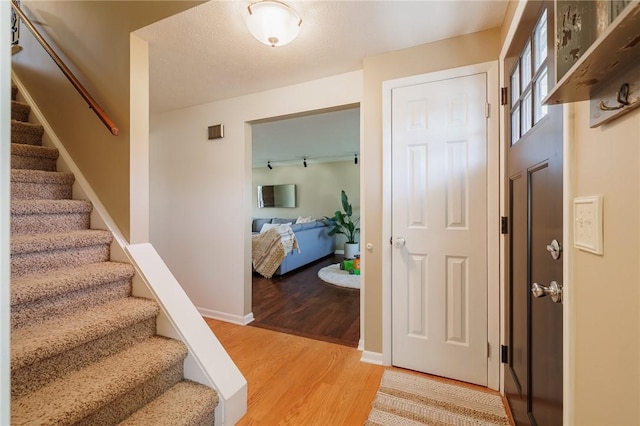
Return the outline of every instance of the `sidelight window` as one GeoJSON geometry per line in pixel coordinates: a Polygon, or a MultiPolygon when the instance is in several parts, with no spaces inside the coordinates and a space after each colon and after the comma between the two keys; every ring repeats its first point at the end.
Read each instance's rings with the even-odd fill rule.
{"type": "Polygon", "coordinates": [[[547,50],[547,14],[545,10],[534,28],[533,32],[518,59],[510,75],[511,91],[511,145],[515,143],[541,120],[547,113],[547,106],[541,103],[548,93],[547,50]]]}

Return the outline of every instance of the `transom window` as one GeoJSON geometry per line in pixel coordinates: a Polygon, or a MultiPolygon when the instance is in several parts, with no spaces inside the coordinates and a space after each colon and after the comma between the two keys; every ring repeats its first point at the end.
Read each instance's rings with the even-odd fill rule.
{"type": "Polygon", "coordinates": [[[548,93],[547,70],[547,13],[545,9],[536,25],[531,36],[523,50],[510,75],[511,97],[510,101],[511,113],[511,144],[513,145],[547,114],[547,106],[541,103],[548,93]]]}

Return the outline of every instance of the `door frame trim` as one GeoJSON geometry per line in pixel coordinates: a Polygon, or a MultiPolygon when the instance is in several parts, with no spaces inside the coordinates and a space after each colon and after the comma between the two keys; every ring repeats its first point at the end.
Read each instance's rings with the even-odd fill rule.
{"type": "MultiPolygon", "coordinates": [[[[499,99],[499,73],[498,60],[392,80],[384,81],[382,91],[383,124],[382,189],[382,204],[383,242],[391,239],[391,148],[391,111],[392,89],[483,73],[487,73],[487,101],[490,105],[487,126],[487,299],[487,335],[489,346],[487,369],[487,387],[498,391],[501,382],[500,353],[500,303],[501,297],[499,253],[500,241],[499,217],[500,207],[500,167],[499,148],[500,144],[499,119],[500,112],[499,99]]],[[[391,365],[392,345],[391,261],[392,257],[391,244],[383,244],[382,261],[382,356],[384,365],[391,365]]]]}

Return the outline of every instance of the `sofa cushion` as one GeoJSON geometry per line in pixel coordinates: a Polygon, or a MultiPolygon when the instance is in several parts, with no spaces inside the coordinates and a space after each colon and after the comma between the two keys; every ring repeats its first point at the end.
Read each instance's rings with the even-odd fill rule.
{"type": "Polygon", "coordinates": [[[299,225],[301,230],[317,228],[318,227],[323,226],[323,224],[321,222],[317,221],[312,221],[312,222],[297,224],[299,225]]]}
{"type": "Polygon", "coordinates": [[[313,222],[314,220],[312,217],[312,216],[303,217],[299,215],[295,223],[297,224],[308,223],[313,222]]]}
{"type": "MultiPolygon", "coordinates": [[[[260,233],[264,233],[273,228],[277,228],[283,225],[291,225],[291,223],[289,221],[288,223],[282,224],[275,224],[265,223],[262,227],[260,231],[260,233]]],[[[280,232],[284,232],[284,230],[279,229],[280,232]]]]}
{"type": "Polygon", "coordinates": [[[252,232],[260,232],[262,228],[262,226],[266,223],[271,223],[271,218],[255,218],[257,219],[253,219],[252,226],[252,232]]]}
{"type": "Polygon", "coordinates": [[[288,223],[290,224],[295,223],[296,220],[295,219],[285,218],[272,218],[271,221],[272,224],[281,224],[288,223]]]}

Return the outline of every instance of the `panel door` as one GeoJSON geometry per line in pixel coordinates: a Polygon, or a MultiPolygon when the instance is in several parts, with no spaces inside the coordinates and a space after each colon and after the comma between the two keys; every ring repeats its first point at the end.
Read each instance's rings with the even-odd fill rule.
{"type": "Polygon", "coordinates": [[[505,371],[505,392],[516,424],[553,426],[562,424],[562,303],[552,301],[550,297],[533,297],[532,288],[535,284],[548,288],[553,281],[562,286],[562,255],[556,258],[552,256],[554,240],[562,246],[562,106],[544,107],[541,102],[553,71],[546,64],[552,64],[552,38],[542,26],[552,21],[552,10],[546,10],[545,3],[531,2],[525,12],[527,25],[522,25],[512,48],[514,56],[506,68],[510,73],[510,106],[507,120],[511,128],[507,151],[508,199],[510,228],[507,240],[508,281],[506,298],[508,359],[505,371]]]}
{"type": "Polygon", "coordinates": [[[486,73],[393,89],[392,95],[392,231],[394,248],[392,254],[392,363],[397,366],[483,385],[487,384],[487,161],[486,73]]]}

